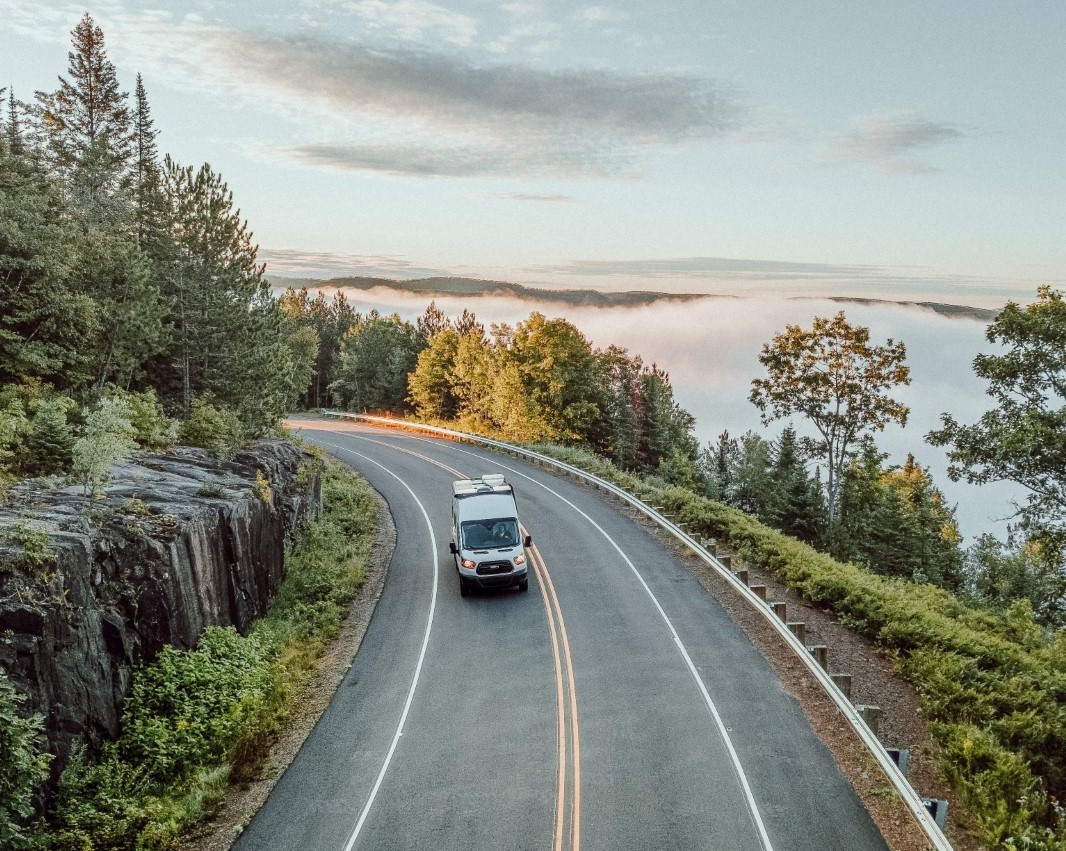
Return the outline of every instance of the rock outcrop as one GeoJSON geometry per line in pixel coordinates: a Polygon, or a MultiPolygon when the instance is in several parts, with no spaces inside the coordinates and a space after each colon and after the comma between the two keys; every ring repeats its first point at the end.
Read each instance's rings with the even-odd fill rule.
{"type": "Polygon", "coordinates": [[[265,611],[284,573],[285,540],[320,507],[320,482],[308,454],[283,440],[263,440],[224,463],[197,449],[179,448],[167,455],[142,453],[112,468],[112,478],[102,496],[86,497],[79,486],[48,487],[38,480],[13,487],[6,507],[0,507],[0,665],[28,700],[28,707],[44,716],[49,747],[60,766],[79,741],[94,746],[117,733],[122,702],[129,689],[133,667],[153,658],[165,644],[191,649],[206,626],[231,625],[244,632],[265,611]]]}

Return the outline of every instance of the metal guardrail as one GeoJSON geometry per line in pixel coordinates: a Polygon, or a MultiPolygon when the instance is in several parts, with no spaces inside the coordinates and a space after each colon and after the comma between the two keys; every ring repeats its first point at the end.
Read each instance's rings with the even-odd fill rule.
{"type": "Polygon", "coordinates": [[[763,618],[803,663],[833,701],[905,803],[913,816],[936,851],[953,851],[952,846],[916,791],[854,706],[798,638],[774,612],[771,607],[679,525],[673,522],[637,497],[617,485],[579,468],[543,454],[506,442],[458,431],[399,419],[362,414],[353,414],[323,409],[324,415],[428,433],[488,446],[506,453],[560,469],[621,499],[663,528],[712,568],[761,614],[763,618]]]}

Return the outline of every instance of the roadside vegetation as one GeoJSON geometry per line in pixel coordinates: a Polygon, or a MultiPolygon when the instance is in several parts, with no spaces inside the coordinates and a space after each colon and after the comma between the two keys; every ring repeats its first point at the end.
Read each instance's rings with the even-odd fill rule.
{"type": "Polygon", "coordinates": [[[1056,390],[1066,378],[1060,340],[1066,332],[1066,311],[1058,294],[1042,289],[1033,307],[1008,306],[988,330],[989,341],[1008,346],[1007,354],[979,358],[976,367],[1000,406],[975,426],[961,426],[949,417],[929,441],[951,447],[953,475],[981,482],[1003,477],[1028,484],[1036,496],[1020,512],[1007,542],[984,535],[965,551],[952,509],[925,467],[911,455],[902,466],[888,466],[874,439],[888,422],[905,423],[908,412],[892,392],[909,381],[904,343],[891,340],[879,345],[841,313],[804,328],[790,326],[763,347],[760,359],[767,373],[753,381],[751,398],[767,421],[789,421],[774,440],[752,432],[699,447],[692,435],[693,419],[675,402],[667,373],[616,347],[597,351],[572,323],[535,313],[522,323],[484,328],[470,312],[453,321],[431,305],[415,324],[378,316],[355,323],[339,341],[335,376],[327,385],[333,403],[349,409],[386,411],[529,445],[614,481],[677,514],[690,528],[728,544],[742,559],[771,569],[793,588],[880,645],[918,690],[923,711],[942,750],[944,772],[976,817],[990,848],[1048,851],[1066,849],[1066,634],[1066,583],[1061,544],[1066,485],[1061,472],[1063,403],[1056,390]],[[390,360],[365,354],[390,335],[403,355],[390,360]]]}
{"type": "Polygon", "coordinates": [[[244,637],[231,628],[207,628],[194,650],[164,649],[152,662],[134,672],[132,692],[124,705],[120,737],[97,754],[77,753],[60,777],[57,790],[42,821],[33,822],[32,792],[46,772],[47,758],[40,755],[39,720],[17,717],[12,690],[0,675],[0,753],[4,758],[4,775],[17,768],[0,786],[0,837],[3,847],[63,851],[102,849],[174,849],[180,836],[212,810],[231,783],[256,776],[270,744],[309,681],[325,645],[337,635],[344,616],[361,585],[374,534],[378,503],[368,485],[341,465],[316,459],[311,463],[323,471],[323,514],[307,525],[286,558],[287,574],[268,612],[244,637]]]}
{"type": "Polygon", "coordinates": [[[1060,851],[1066,847],[1066,816],[1060,804],[1066,789],[1066,632],[1047,630],[1035,621],[1028,600],[1020,599],[1001,614],[974,605],[938,587],[875,574],[857,565],[839,561],[798,540],[770,528],[744,512],[663,480],[620,470],[608,460],[580,448],[539,444],[532,448],[612,481],[673,514],[695,533],[722,541],[748,563],[765,566],[807,599],[833,612],[843,623],[870,638],[896,659],[898,669],[917,689],[923,714],[942,748],[944,773],[981,824],[984,839],[991,848],[1060,851]]]}

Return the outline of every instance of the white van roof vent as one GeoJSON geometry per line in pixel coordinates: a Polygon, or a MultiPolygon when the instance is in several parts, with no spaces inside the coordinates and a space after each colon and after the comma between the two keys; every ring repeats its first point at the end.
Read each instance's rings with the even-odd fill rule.
{"type": "Polygon", "coordinates": [[[511,485],[507,484],[503,474],[485,474],[477,479],[465,479],[453,481],[453,495],[457,497],[469,496],[481,493],[509,493],[513,492],[511,485]]]}

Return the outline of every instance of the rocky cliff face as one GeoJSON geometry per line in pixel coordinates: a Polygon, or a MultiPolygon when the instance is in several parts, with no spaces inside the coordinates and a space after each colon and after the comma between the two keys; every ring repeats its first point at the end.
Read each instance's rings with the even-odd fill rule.
{"type": "Polygon", "coordinates": [[[133,666],[152,659],[165,644],[191,649],[206,626],[232,625],[242,632],[264,612],[284,573],[284,543],[320,506],[320,482],[307,463],[310,456],[285,441],[264,439],[225,463],[213,459],[204,451],[182,447],[167,455],[141,454],[112,468],[113,478],[102,497],[85,497],[79,487],[47,487],[37,480],[12,488],[7,507],[0,507],[0,666],[29,699],[28,705],[45,716],[50,750],[63,762],[74,744],[82,740],[92,745],[117,734],[121,704],[129,689],[133,666]]]}

